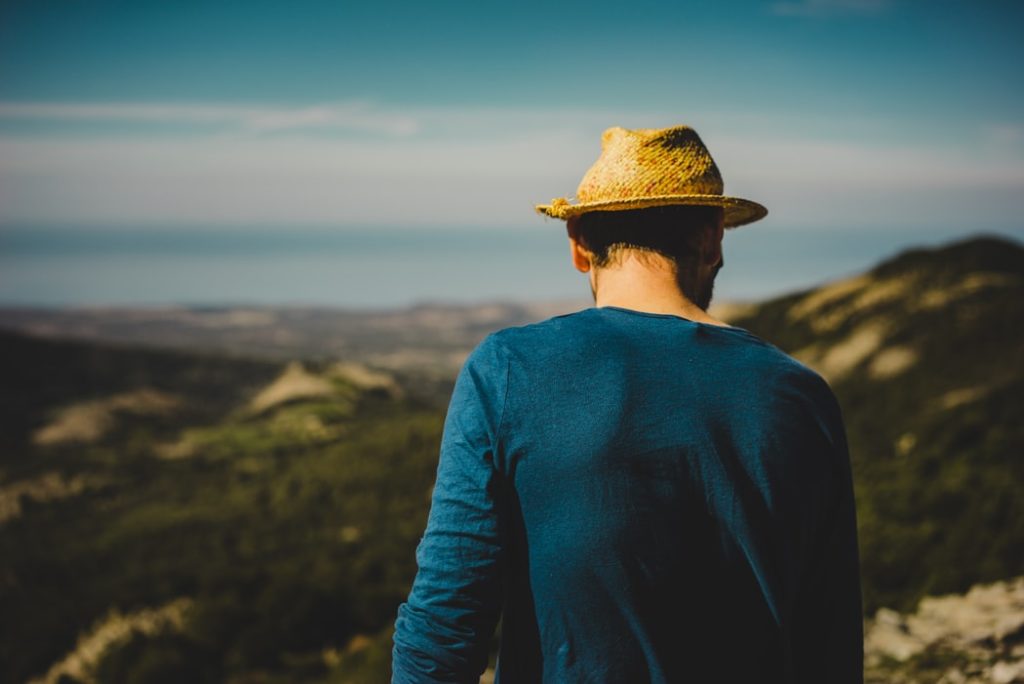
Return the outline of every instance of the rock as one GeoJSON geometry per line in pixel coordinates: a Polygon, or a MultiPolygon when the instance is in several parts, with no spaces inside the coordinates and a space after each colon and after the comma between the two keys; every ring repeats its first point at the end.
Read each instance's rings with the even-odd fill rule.
{"type": "Polygon", "coordinates": [[[940,682],[944,684],[1024,684],[1024,577],[974,587],[965,594],[922,598],[915,613],[904,615],[889,609],[880,609],[866,626],[865,639],[866,680],[871,681],[906,682],[940,682]]]}

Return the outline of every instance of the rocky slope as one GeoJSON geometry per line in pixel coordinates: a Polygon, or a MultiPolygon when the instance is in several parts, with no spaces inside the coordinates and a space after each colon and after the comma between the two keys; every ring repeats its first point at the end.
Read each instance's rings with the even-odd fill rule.
{"type": "Polygon", "coordinates": [[[1024,684],[1024,576],[1012,580],[974,587],[964,595],[949,595],[922,599],[914,613],[904,614],[881,608],[867,626],[865,644],[866,681],[871,684],[1024,684]]]}

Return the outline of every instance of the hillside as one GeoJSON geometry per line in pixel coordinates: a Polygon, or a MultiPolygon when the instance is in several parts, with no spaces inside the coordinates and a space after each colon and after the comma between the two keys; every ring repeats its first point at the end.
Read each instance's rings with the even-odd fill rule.
{"type": "Polygon", "coordinates": [[[0,681],[122,682],[321,681],[330,674],[344,681],[381,681],[386,668],[388,631],[414,572],[413,550],[424,523],[443,415],[409,398],[391,378],[348,363],[283,363],[27,338],[7,333],[0,335],[5,445],[0,469],[0,681]]]}
{"type": "MultiPolygon", "coordinates": [[[[183,332],[160,312],[26,312],[3,327],[32,329],[33,335],[0,331],[0,613],[0,681],[203,682],[387,682],[391,624],[415,571],[413,552],[425,521],[443,419],[443,402],[461,356],[488,331],[550,310],[484,307],[416,309],[345,324],[341,313],[318,327],[308,313],[270,323],[223,311],[183,312],[183,332]],[[147,330],[146,316],[165,317],[161,336],[147,330]],[[288,339],[279,321],[306,320],[288,339]],[[429,359],[430,373],[417,375],[414,358],[429,359]],[[375,329],[391,330],[376,350],[371,345],[375,329]],[[302,344],[267,352],[274,339],[302,344]],[[92,340],[60,338],[61,330],[75,332],[92,340]],[[367,364],[391,358],[408,365],[367,364]]],[[[856,480],[866,615],[872,616],[879,680],[926,681],[952,657],[961,669],[989,672],[1019,644],[1016,634],[997,633],[998,654],[948,655],[948,642],[915,633],[911,651],[886,625],[928,625],[923,596],[967,592],[972,585],[1015,577],[1024,572],[1024,410],[1024,247],[998,238],[978,238],[934,249],[905,252],[856,277],[731,310],[730,322],[758,334],[824,374],[837,392],[846,420],[856,480]]]]}
{"type": "Polygon", "coordinates": [[[1024,570],[1024,406],[1024,246],[1001,239],[982,237],[938,248],[905,252],[861,275],[763,303],[729,321],[763,337],[822,373],[832,384],[844,411],[855,475],[866,607],[869,613],[882,606],[910,610],[922,595],[965,591],[972,583],[1007,578],[1024,570]]]}

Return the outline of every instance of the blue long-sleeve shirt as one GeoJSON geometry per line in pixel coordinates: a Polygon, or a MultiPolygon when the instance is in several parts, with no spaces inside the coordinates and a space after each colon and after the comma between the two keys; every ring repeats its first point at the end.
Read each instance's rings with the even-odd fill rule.
{"type": "Polygon", "coordinates": [[[855,515],[849,456],[840,408],[829,386],[819,375],[746,330],[694,322],[681,317],[605,305],[490,334],[471,352],[457,378],[444,426],[437,477],[426,531],[417,549],[418,571],[407,602],[399,607],[393,647],[393,682],[476,682],[486,666],[488,643],[501,616],[501,640],[495,681],[507,684],[542,682],[862,682],[862,617],[855,515]]]}

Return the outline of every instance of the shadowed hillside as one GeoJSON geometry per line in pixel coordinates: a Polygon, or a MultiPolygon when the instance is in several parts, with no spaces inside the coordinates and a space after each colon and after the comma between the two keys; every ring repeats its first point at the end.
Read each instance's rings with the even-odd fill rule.
{"type": "Polygon", "coordinates": [[[730,321],[765,338],[822,373],[830,381],[844,410],[855,474],[866,607],[870,613],[883,606],[909,610],[922,595],[964,591],[974,582],[1004,579],[1024,570],[1024,405],[1024,247],[1001,239],[983,237],[939,248],[906,252],[861,275],[767,302],[730,321]]]}
{"type": "Polygon", "coordinates": [[[123,682],[320,681],[329,676],[344,681],[382,681],[387,670],[388,631],[414,573],[413,549],[423,526],[436,463],[442,414],[407,397],[393,379],[349,363],[279,363],[26,338],[6,332],[0,336],[5,448],[0,463],[0,681],[123,682]]]}

